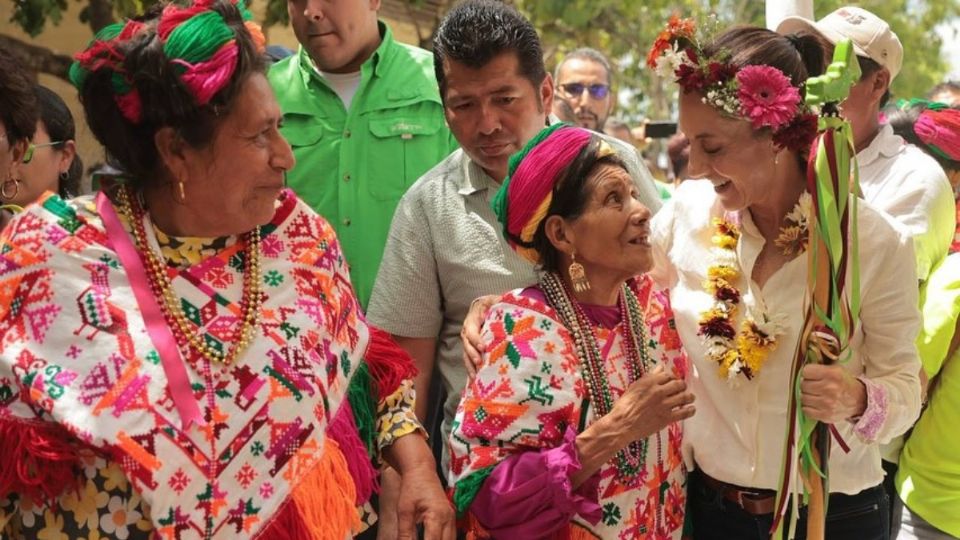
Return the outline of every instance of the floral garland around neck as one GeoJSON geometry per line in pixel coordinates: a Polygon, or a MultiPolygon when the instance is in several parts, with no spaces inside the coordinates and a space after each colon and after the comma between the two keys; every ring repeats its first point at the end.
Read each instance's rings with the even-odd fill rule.
{"type": "MultiPolygon", "coordinates": [[[[757,307],[748,309],[738,333],[734,322],[742,299],[742,294],[736,286],[742,274],[737,253],[740,231],[735,221],[724,216],[713,219],[714,231],[712,238],[716,260],[708,269],[704,287],[714,298],[713,306],[701,314],[698,333],[706,349],[706,357],[719,365],[719,377],[733,381],[739,374],[750,380],[757,376],[769,356],[777,346],[779,337],[784,331],[779,317],[769,315],[760,300],[757,307]]],[[[787,256],[802,253],[806,247],[812,199],[808,193],[804,193],[795,206],[786,216],[775,244],[787,256]]]]}

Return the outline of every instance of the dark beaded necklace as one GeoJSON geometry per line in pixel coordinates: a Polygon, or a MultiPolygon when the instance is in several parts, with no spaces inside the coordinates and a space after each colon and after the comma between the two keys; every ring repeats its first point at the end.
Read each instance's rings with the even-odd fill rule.
{"type": "MultiPolygon", "coordinates": [[[[593,406],[597,419],[612,411],[614,401],[608,379],[604,370],[604,360],[601,353],[598,338],[593,325],[577,302],[573,298],[567,286],[557,274],[549,272],[540,274],[539,285],[548,302],[557,312],[562,322],[573,336],[577,353],[581,361],[581,370],[587,387],[589,403],[593,406]]],[[[626,364],[629,384],[637,380],[653,366],[647,352],[645,323],[639,300],[626,284],[621,287],[618,303],[621,313],[621,326],[624,332],[626,364]]],[[[616,468],[620,479],[632,477],[642,470],[647,454],[648,443],[647,438],[631,443],[617,453],[616,468]]]]}

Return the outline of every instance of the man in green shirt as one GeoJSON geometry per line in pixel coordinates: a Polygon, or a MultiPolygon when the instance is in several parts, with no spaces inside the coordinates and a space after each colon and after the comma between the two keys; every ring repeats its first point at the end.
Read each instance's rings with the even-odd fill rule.
{"type": "Polygon", "coordinates": [[[362,306],[366,308],[396,205],[409,186],[458,146],[446,126],[430,53],[395,41],[389,28],[377,19],[380,0],[288,0],[289,20],[301,45],[298,53],[275,64],[268,75],[284,114],[282,132],[291,145],[298,164],[287,176],[288,185],[334,226],[351,269],[351,280],[362,306]]]}

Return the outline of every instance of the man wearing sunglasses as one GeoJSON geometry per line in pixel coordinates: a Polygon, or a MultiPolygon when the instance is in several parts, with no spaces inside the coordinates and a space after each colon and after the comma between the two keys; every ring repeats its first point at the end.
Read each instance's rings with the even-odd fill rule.
{"type": "Polygon", "coordinates": [[[572,123],[584,128],[596,131],[602,131],[605,122],[612,110],[615,102],[612,90],[612,74],[609,60],[597,50],[589,48],[580,48],[567,55],[557,67],[555,75],[557,90],[554,94],[554,112],[560,120],[572,123]]]}

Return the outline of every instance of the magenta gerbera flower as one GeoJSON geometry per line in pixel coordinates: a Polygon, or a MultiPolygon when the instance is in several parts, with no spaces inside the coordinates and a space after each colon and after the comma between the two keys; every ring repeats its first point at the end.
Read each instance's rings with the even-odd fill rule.
{"type": "Polygon", "coordinates": [[[799,92],[781,71],[771,66],[751,65],[742,68],[737,74],[738,95],[741,105],[741,114],[752,122],[753,128],[770,127],[775,131],[790,123],[796,113],[800,97],[799,92]]]}

